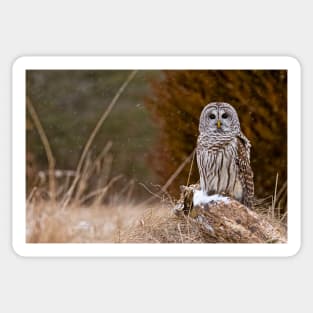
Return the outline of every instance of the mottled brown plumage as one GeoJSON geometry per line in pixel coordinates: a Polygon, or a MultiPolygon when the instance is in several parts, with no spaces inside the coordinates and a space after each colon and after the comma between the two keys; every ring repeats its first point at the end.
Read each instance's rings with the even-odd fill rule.
{"type": "Polygon", "coordinates": [[[221,102],[215,102],[207,105],[203,110],[200,117],[199,128],[199,135],[197,143],[197,160],[200,177],[200,183],[201,189],[209,195],[216,194],[220,194],[227,195],[239,201],[250,208],[253,207],[254,190],[253,177],[253,173],[250,164],[250,142],[241,131],[238,117],[236,111],[230,104],[221,102]]]}

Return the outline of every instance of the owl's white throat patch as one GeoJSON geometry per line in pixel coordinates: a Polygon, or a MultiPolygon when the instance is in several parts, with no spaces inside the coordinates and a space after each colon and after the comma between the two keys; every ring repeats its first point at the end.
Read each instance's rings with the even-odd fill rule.
{"type": "Polygon", "coordinates": [[[230,199],[227,197],[217,194],[212,195],[208,196],[203,190],[196,190],[193,195],[193,205],[196,206],[201,205],[199,204],[204,204],[212,202],[220,202],[229,203],[230,199]]]}

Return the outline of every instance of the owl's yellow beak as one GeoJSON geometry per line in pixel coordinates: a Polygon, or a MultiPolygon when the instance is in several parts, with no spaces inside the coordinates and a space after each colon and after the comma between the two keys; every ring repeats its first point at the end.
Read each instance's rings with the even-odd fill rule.
{"type": "Polygon", "coordinates": [[[217,128],[220,128],[221,126],[221,122],[218,118],[217,123],[217,128]]]}

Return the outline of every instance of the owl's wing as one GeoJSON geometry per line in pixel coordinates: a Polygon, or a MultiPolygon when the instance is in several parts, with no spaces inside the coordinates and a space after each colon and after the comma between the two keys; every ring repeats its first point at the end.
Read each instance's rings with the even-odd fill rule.
{"type": "Polygon", "coordinates": [[[236,162],[239,170],[239,178],[243,188],[243,202],[248,208],[253,208],[254,196],[254,191],[253,172],[250,165],[250,151],[251,145],[248,139],[244,135],[243,133],[240,133],[237,138],[238,144],[238,150],[236,162]]]}

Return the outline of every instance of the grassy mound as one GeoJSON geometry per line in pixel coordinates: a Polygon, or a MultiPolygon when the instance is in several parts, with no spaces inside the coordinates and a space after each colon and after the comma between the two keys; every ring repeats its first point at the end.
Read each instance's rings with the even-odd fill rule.
{"type": "Polygon", "coordinates": [[[164,215],[157,212],[150,211],[137,220],[137,224],[124,231],[121,237],[121,242],[144,243],[142,242],[153,243],[283,243],[287,242],[287,234],[286,225],[274,217],[263,213],[251,210],[236,200],[230,199],[227,202],[219,200],[197,205],[194,208],[192,200],[195,189],[194,185],[182,188],[181,198],[173,209],[164,215]]]}

